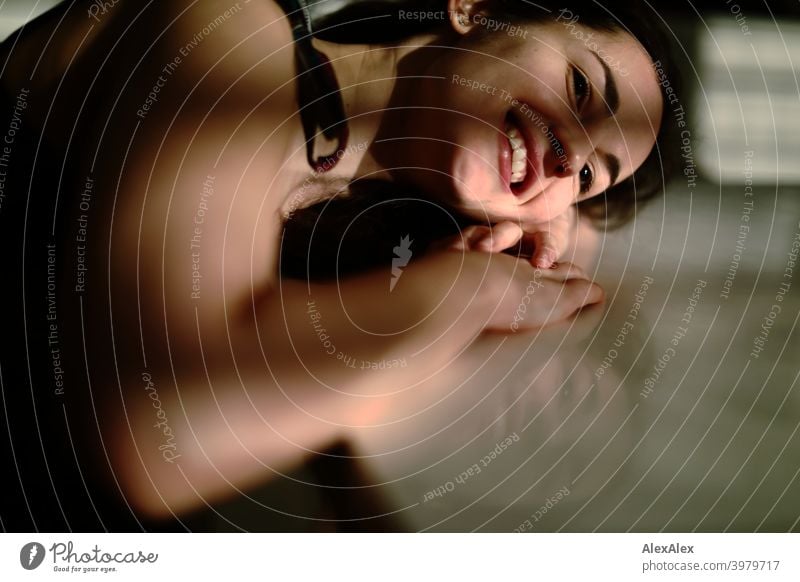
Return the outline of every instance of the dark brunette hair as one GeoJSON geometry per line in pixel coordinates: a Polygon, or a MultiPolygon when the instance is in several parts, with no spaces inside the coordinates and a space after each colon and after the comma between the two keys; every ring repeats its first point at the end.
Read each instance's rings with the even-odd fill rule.
{"type": "MultiPolygon", "coordinates": [[[[306,279],[327,279],[351,274],[389,264],[398,241],[407,236],[414,241],[414,256],[419,257],[437,240],[457,234],[464,227],[478,222],[436,205],[408,185],[375,180],[360,180],[341,188],[332,188],[314,204],[293,211],[286,217],[281,248],[281,273],[285,276],[306,279]]],[[[647,8],[629,1],[600,3],[590,0],[563,2],[529,2],[525,0],[479,0],[477,8],[494,19],[528,23],[563,22],[568,13],[573,23],[603,32],[627,32],[639,41],[659,68],[659,81],[663,88],[670,87],[676,96],[680,94],[679,77],[674,69],[669,40],[657,13],[642,14],[647,8]]],[[[629,177],[600,195],[578,203],[579,213],[590,218],[598,228],[616,228],[628,222],[643,204],[659,194],[676,166],[680,156],[676,127],[671,121],[667,97],[664,93],[664,108],[655,146],[641,166],[629,177]]],[[[441,7],[443,0],[430,0],[430,8],[441,7]]],[[[398,1],[386,2],[396,11],[398,1]]],[[[418,6],[420,0],[408,0],[418,6]]]]}
{"type": "MultiPolygon", "coordinates": [[[[378,267],[388,267],[395,254],[394,250],[403,238],[408,240],[414,257],[420,257],[437,241],[458,235],[462,229],[477,222],[433,201],[415,195],[413,189],[404,189],[401,185],[383,180],[366,180],[357,180],[334,192],[333,196],[292,212],[285,221],[281,243],[280,270],[283,276],[308,280],[327,280],[362,272],[378,267]]],[[[326,188],[324,178],[317,187],[326,188]]]]}

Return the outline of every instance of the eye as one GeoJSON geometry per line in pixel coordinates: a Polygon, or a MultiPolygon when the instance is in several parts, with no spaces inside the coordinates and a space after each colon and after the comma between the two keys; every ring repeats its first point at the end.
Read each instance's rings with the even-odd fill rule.
{"type": "Polygon", "coordinates": [[[591,189],[593,184],[594,179],[594,175],[591,167],[587,164],[580,170],[579,174],[580,194],[584,194],[588,193],[591,189]]]}
{"type": "Polygon", "coordinates": [[[591,97],[591,85],[587,77],[581,70],[576,67],[573,67],[573,88],[576,104],[576,110],[580,112],[591,97]]]}

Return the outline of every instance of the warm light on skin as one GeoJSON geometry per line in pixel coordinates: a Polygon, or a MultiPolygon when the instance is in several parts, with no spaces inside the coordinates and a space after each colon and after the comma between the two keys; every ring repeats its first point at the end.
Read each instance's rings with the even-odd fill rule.
{"type": "MultiPolygon", "coordinates": [[[[82,48],[68,74],[70,91],[63,91],[57,75],[36,76],[36,104],[26,111],[25,128],[47,120],[51,103],[59,103],[59,126],[46,132],[54,149],[68,146],[73,122],[83,148],[75,152],[74,176],[92,168],[94,191],[115,194],[92,198],[89,296],[104,298],[101,306],[70,313],[63,338],[73,361],[90,366],[97,423],[86,424],[85,444],[103,473],[136,512],[151,518],[168,517],[240,496],[243,491],[296,468],[312,452],[320,452],[354,432],[375,434],[377,425],[419,412],[422,397],[435,405],[462,380],[460,374],[486,359],[472,348],[477,338],[513,333],[516,340],[558,322],[570,325],[604,300],[601,288],[565,263],[537,275],[536,300],[528,289],[535,270],[529,262],[503,253],[439,251],[414,256],[394,289],[381,268],[328,284],[278,276],[282,231],[279,209],[308,200],[296,196],[309,174],[295,89],[296,77],[291,31],[281,9],[272,2],[241,4],[248,12],[207,37],[161,89],[157,104],[143,119],[137,115],[145,97],[137,90],[106,99],[108,87],[152,87],[164,70],[161,58],[139,60],[158,36],[158,54],[171,57],[229,6],[211,0],[184,7],[162,2],[138,35],[126,36],[137,5],[122,3],[104,19],[104,34],[82,48]],[[374,370],[344,364],[327,350],[308,315],[311,296],[337,351],[370,363],[408,357],[409,366],[374,370]],[[110,119],[101,140],[95,143],[97,119],[110,119]],[[129,39],[126,51],[106,51],[119,37],[129,39]],[[92,95],[92,115],[85,115],[83,96],[92,95]],[[207,204],[202,223],[195,222],[201,204],[207,204]],[[514,319],[524,301],[528,301],[523,319],[514,319]],[[195,290],[195,271],[202,276],[201,292],[195,290]],[[212,172],[214,193],[203,192],[212,172]]],[[[496,149],[481,158],[482,135],[496,136],[503,102],[481,104],[470,92],[437,79],[419,80],[425,69],[495,76],[534,104],[558,106],[565,70],[539,71],[544,83],[560,75],[560,88],[535,93],[527,76],[510,77],[488,53],[532,64],[534,29],[523,44],[518,37],[462,39],[473,52],[445,47],[415,50],[427,39],[415,38],[402,47],[324,46],[336,68],[352,128],[350,150],[329,177],[347,182],[366,173],[360,164],[386,110],[408,116],[389,126],[397,137],[426,135],[449,140],[445,147],[430,149],[402,139],[389,144],[388,168],[420,160],[447,179],[440,191],[458,207],[481,204],[471,193],[480,192],[498,216],[507,210],[496,180],[496,149]],[[401,104],[410,105],[409,96],[446,111],[407,111],[390,103],[396,84],[401,104]],[[398,75],[398,62],[408,55],[415,77],[407,83],[398,75]]],[[[34,44],[59,29],[45,55],[51,65],[85,39],[86,17],[63,22],[64,4],[21,37],[34,44]]],[[[85,184],[69,181],[63,193],[78,200],[85,184]]],[[[22,78],[30,61],[15,61],[22,78]]],[[[86,388],[75,375],[76,388],[86,388]]]]}
{"type": "Polygon", "coordinates": [[[649,155],[659,128],[663,102],[650,56],[634,38],[624,33],[597,32],[587,28],[573,27],[593,36],[607,62],[625,62],[626,74],[606,65],[581,37],[560,23],[531,25],[527,41],[501,33],[485,35],[466,33],[458,45],[429,64],[417,86],[414,104],[422,108],[410,110],[405,125],[417,140],[410,140],[408,147],[399,146],[398,159],[409,165],[430,168],[434,172],[419,172],[419,186],[431,192],[439,192],[445,202],[480,218],[544,222],[559,216],[574,202],[601,194],[615,177],[617,182],[631,175],[649,155]],[[533,185],[522,194],[510,192],[499,171],[498,144],[509,111],[514,111],[534,139],[542,171],[533,185]],[[583,73],[591,86],[590,95],[581,107],[576,107],[573,78],[575,68],[583,73]],[[579,195],[579,170],[588,166],[594,175],[591,189],[579,195]],[[452,81],[457,78],[480,81],[477,90],[452,81]],[[619,102],[612,116],[606,99],[619,102]],[[565,150],[557,157],[558,144],[565,150]],[[566,171],[558,169],[567,160],[566,171]]]}

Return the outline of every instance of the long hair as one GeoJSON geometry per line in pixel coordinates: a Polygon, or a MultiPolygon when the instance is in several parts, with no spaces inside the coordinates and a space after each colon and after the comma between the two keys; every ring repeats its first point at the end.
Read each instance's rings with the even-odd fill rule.
{"type": "MultiPolygon", "coordinates": [[[[328,280],[355,274],[390,264],[400,240],[409,241],[414,257],[422,256],[437,241],[458,235],[463,228],[476,222],[448,208],[415,194],[414,190],[395,183],[382,180],[357,180],[333,191],[333,195],[304,208],[293,211],[285,221],[281,242],[280,269],[282,276],[306,280],[328,280]]],[[[336,183],[323,180],[317,188],[336,188],[336,183]]]]}

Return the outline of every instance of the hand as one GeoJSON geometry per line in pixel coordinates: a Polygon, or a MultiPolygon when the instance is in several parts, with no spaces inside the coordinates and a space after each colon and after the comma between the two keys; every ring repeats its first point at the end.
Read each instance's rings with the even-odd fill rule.
{"type": "Polygon", "coordinates": [[[489,290],[488,300],[494,310],[483,330],[508,333],[531,331],[570,321],[584,308],[601,304],[604,300],[604,292],[600,286],[592,282],[580,268],[569,263],[562,263],[550,269],[542,269],[532,266],[527,260],[498,255],[490,261],[486,279],[489,290]]]}
{"type": "Polygon", "coordinates": [[[492,226],[478,225],[467,227],[460,235],[444,242],[442,246],[456,250],[469,250],[493,253],[505,252],[520,257],[529,257],[532,265],[539,268],[548,269],[566,252],[572,232],[577,223],[577,212],[573,205],[567,212],[549,222],[522,226],[517,223],[508,221],[498,223],[492,226]]]}

